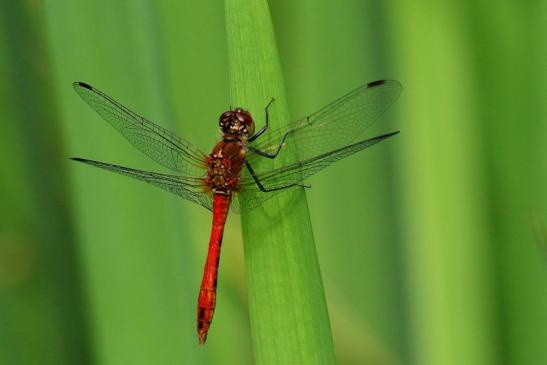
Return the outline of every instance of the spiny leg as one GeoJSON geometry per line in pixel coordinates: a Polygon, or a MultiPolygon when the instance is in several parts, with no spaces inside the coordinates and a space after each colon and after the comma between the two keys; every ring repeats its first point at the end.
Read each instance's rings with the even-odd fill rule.
{"type": "Polygon", "coordinates": [[[274,101],[276,100],[273,96],[267,105],[266,104],[265,111],[265,120],[266,118],[265,124],[261,129],[248,139],[249,143],[255,140],[261,136],[268,129],[269,125],[269,108],[274,101]]]}
{"type": "Polygon", "coordinates": [[[272,159],[275,159],[279,153],[285,142],[288,136],[292,131],[293,130],[288,130],[283,136],[281,141],[278,145],[276,150],[274,153],[270,153],[260,150],[257,149],[251,146],[248,147],[249,150],[261,156],[272,159]]]}
{"type": "Polygon", "coordinates": [[[309,185],[294,183],[279,187],[273,188],[268,188],[263,185],[260,181],[254,170],[248,161],[245,161],[245,164],[250,173],[259,189],[263,192],[269,192],[287,189],[287,188],[296,187],[311,188],[311,186],[309,185]]]}

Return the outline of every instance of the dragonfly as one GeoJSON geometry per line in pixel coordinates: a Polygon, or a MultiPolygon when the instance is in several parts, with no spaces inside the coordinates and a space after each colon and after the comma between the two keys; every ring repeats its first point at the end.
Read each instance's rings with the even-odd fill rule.
{"type": "Polygon", "coordinates": [[[205,344],[216,306],[216,294],[220,252],[225,224],[230,207],[236,213],[249,212],[283,191],[308,188],[304,181],[311,176],[333,163],[370,147],[398,133],[397,131],[362,140],[358,138],[396,101],[402,90],[401,83],[393,80],[379,80],[362,85],[311,114],[288,125],[276,128],[270,128],[270,109],[275,99],[271,99],[264,109],[264,121],[261,129],[255,130],[255,124],[250,112],[240,107],[232,108],[219,116],[219,125],[222,137],[208,155],[193,144],[134,112],[98,89],[84,82],[72,83],[76,93],[107,122],[111,125],[130,143],[148,157],[176,174],[145,171],[119,165],[81,158],[72,158],[73,160],[140,180],[170,192],[212,211],[212,226],[204,271],[198,297],[197,316],[198,343],[205,344]],[[280,166],[271,163],[281,161],[280,166]]]}

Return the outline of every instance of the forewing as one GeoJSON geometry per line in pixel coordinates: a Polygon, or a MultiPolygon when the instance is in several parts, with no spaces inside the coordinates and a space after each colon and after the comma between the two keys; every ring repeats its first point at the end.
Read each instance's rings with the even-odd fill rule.
{"type": "MultiPolygon", "coordinates": [[[[304,161],[301,161],[288,165],[257,175],[257,177],[263,186],[269,189],[276,189],[295,184],[302,184],[303,181],[333,163],[360,151],[364,150],[400,132],[393,132],[358,142],[342,148],[319,155],[304,161]]],[[[259,188],[252,176],[245,175],[240,182],[240,193],[233,203],[233,211],[239,213],[249,211],[259,206],[264,202],[283,190],[278,190],[270,192],[262,192],[259,188]]]]}
{"type": "Polygon", "coordinates": [[[190,201],[198,204],[212,211],[212,201],[211,194],[203,183],[201,179],[192,177],[185,177],[139,170],[117,165],[79,158],[73,158],[73,160],[85,163],[97,167],[131,177],[148,183],[168,191],[190,201]]]}
{"type": "MultiPolygon", "coordinates": [[[[390,80],[382,80],[366,84],[354,90],[322,108],[316,112],[283,128],[267,132],[255,142],[249,144],[254,148],[271,153],[275,151],[286,133],[289,133],[285,143],[278,157],[286,164],[291,164],[300,161],[304,161],[323,154],[346,146],[356,141],[365,130],[372,125],[374,121],[394,103],[402,91],[402,86],[398,81],[390,80]],[[283,149],[288,147],[294,149],[296,154],[291,153],[288,157],[283,155],[283,149]]],[[[250,152],[247,158],[258,171],[265,171],[273,165],[263,157],[250,152]]]]}
{"type": "Polygon", "coordinates": [[[89,105],[106,121],[116,129],[133,145],[150,158],[173,171],[177,171],[189,176],[201,177],[205,175],[206,171],[205,165],[206,157],[199,149],[189,142],[179,137],[130,110],[99,90],[83,82],[76,82],[72,85],[79,96],[89,105]]]}

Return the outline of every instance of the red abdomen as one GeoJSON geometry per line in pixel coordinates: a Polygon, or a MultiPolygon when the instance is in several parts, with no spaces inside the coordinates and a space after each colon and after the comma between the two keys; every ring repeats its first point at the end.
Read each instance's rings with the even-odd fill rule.
{"type": "Polygon", "coordinates": [[[225,223],[227,216],[231,200],[230,194],[214,194],[213,203],[213,222],[208,252],[198,300],[197,317],[197,328],[199,343],[204,345],[207,335],[213,316],[216,303],[216,292],[220,252],[225,223]]]}

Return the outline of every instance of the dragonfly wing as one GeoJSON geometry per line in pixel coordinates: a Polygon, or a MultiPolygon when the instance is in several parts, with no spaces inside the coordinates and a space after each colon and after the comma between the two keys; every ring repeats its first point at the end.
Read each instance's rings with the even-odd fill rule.
{"type": "Polygon", "coordinates": [[[162,165],[172,170],[177,171],[189,176],[204,176],[206,172],[205,163],[207,156],[191,143],[179,137],[130,110],[99,90],[83,82],[75,82],[73,86],[78,95],[89,105],[106,121],[119,131],[128,141],[146,155],[162,165]]]}
{"type": "MultiPolygon", "coordinates": [[[[394,132],[361,141],[339,149],[316,156],[307,160],[298,162],[278,168],[262,174],[258,174],[257,177],[260,182],[267,190],[274,189],[279,189],[296,184],[300,184],[306,179],[333,163],[360,151],[368,148],[386,139],[399,133],[400,132],[394,132]]],[[[240,186],[240,190],[242,195],[238,196],[238,200],[233,202],[233,210],[237,213],[249,211],[259,206],[264,202],[283,190],[277,190],[270,192],[264,192],[260,190],[255,180],[252,176],[246,176],[241,179],[240,186]]]]}
{"type": "MultiPolygon", "coordinates": [[[[402,86],[398,81],[390,80],[380,80],[363,85],[320,109],[316,112],[285,127],[266,132],[261,138],[250,144],[253,148],[271,153],[276,151],[285,134],[288,133],[287,137],[278,157],[286,164],[304,161],[331,151],[341,148],[356,141],[362,133],[376,121],[398,98],[402,90],[402,86]],[[296,153],[283,157],[283,148],[289,147],[295,149],[296,153]]],[[[273,162],[253,153],[249,153],[247,158],[258,172],[273,168],[273,162]]]]}
{"type": "Polygon", "coordinates": [[[139,170],[117,165],[79,158],[73,158],[73,160],[88,164],[97,167],[131,177],[148,183],[168,191],[190,201],[201,205],[209,210],[212,210],[212,200],[211,193],[207,191],[207,186],[203,184],[202,179],[191,177],[185,177],[139,170]]]}

